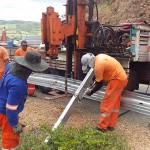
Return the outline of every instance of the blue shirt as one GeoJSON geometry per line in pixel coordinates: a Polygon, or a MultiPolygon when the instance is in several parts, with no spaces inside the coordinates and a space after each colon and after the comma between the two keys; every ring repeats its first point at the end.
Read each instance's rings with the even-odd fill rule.
{"type": "Polygon", "coordinates": [[[27,81],[25,81],[21,79],[16,76],[13,75],[10,71],[10,65],[11,65],[10,62],[6,67],[1,81],[0,79],[0,114],[3,114],[7,116],[9,122],[12,127],[16,126],[18,123],[18,114],[23,110],[25,101],[26,101],[27,95],[28,86],[27,85],[27,81]],[[12,110],[11,108],[12,106],[12,110]]]}

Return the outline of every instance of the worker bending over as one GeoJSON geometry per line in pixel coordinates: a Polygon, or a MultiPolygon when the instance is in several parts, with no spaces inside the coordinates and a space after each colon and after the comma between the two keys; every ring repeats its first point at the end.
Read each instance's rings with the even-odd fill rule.
{"type": "MultiPolygon", "coordinates": [[[[21,40],[21,47],[20,48],[16,50],[14,55],[17,56],[23,56],[30,50],[36,51],[37,52],[41,52],[39,50],[29,47],[28,48],[28,44],[27,41],[23,40],[22,42],[21,40]]],[[[35,92],[35,85],[33,84],[28,83],[28,95],[34,97],[36,97],[35,92]]]]}
{"type": "Polygon", "coordinates": [[[117,123],[120,106],[121,94],[128,82],[127,76],[123,68],[119,62],[114,58],[105,54],[100,54],[95,57],[93,54],[89,53],[86,54],[81,57],[82,68],[83,72],[88,72],[86,71],[90,68],[93,68],[94,70],[95,80],[92,86],[86,91],[86,95],[89,96],[90,96],[101,88],[103,84],[103,81],[107,82],[106,90],[102,102],[101,100],[100,109],[101,114],[100,116],[100,120],[96,129],[100,131],[105,132],[108,130],[113,131],[116,126],[117,123]]]}
{"type": "Polygon", "coordinates": [[[5,47],[0,46],[0,81],[4,73],[5,68],[9,60],[9,57],[7,49],[3,48],[5,47]]]}
{"type": "Polygon", "coordinates": [[[22,56],[14,57],[15,62],[9,63],[6,67],[4,74],[1,81],[0,82],[0,125],[2,133],[2,150],[15,150],[15,149],[19,144],[20,133],[22,132],[23,126],[19,121],[18,117],[19,113],[23,110],[25,101],[26,101],[27,95],[27,88],[28,90],[27,84],[27,80],[32,71],[39,72],[43,71],[48,68],[48,64],[42,61],[41,56],[40,54],[34,51],[28,51],[25,56],[22,56]]]}

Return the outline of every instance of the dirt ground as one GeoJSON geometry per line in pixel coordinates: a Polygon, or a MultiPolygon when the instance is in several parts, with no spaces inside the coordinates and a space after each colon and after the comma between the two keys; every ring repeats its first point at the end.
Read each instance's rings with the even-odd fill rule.
{"type": "Polygon", "coordinates": [[[130,0],[126,1],[114,0],[98,0],[99,21],[102,23],[107,24],[114,25],[118,25],[121,23],[128,22],[132,22],[136,23],[141,21],[139,20],[143,20],[149,23],[150,21],[150,0],[130,0]]]}
{"type": "MultiPolygon", "coordinates": [[[[51,97],[51,95],[47,95],[43,94],[37,90],[36,89],[36,93],[37,97],[28,97],[27,101],[25,105],[25,109],[23,111],[20,116],[21,117],[20,119],[21,123],[27,124],[24,132],[29,131],[37,127],[42,124],[47,124],[51,127],[53,127],[59,117],[68,103],[71,98],[72,97],[67,97],[51,100],[47,100],[43,98],[46,96],[51,97]]],[[[115,131],[113,132],[120,132],[124,134],[127,138],[129,144],[133,150],[150,150],[150,116],[148,116],[133,112],[130,111],[119,118],[117,127],[115,131]]],[[[99,120],[99,114],[100,116],[99,107],[99,102],[86,99],[83,99],[81,103],[77,103],[77,104],[73,112],[65,126],[71,126],[80,128],[81,127],[85,125],[92,125],[94,129],[94,127],[96,127],[99,120]]],[[[123,110],[122,108],[120,113],[124,113],[128,110],[123,110]]]]}

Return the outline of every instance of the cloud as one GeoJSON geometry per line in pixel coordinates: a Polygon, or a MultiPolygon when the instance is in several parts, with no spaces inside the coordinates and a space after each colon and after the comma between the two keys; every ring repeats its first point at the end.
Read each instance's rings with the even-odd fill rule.
{"type": "Polygon", "coordinates": [[[0,12],[1,16],[0,19],[3,20],[20,20],[31,21],[35,21],[40,22],[42,16],[42,12],[46,12],[46,8],[49,6],[55,7],[54,8],[55,12],[58,12],[59,14],[60,15],[65,14],[65,6],[62,5],[65,4],[65,0],[54,0],[56,1],[48,0],[25,0],[27,1],[21,0],[0,0],[1,3],[0,8],[0,12]]]}

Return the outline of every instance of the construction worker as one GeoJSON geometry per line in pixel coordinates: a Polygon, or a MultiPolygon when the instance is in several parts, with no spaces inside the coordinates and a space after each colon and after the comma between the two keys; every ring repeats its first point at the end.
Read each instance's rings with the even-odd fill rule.
{"type": "MultiPolygon", "coordinates": [[[[30,47],[28,47],[28,45],[27,41],[23,40],[22,42],[21,40],[21,47],[15,51],[14,57],[15,56],[23,56],[30,50],[32,50],[38,52],[40,51],[30,47]]],[[[28,95],[34,97],[36,97],[35,92],[35,85],[33,84],[28,83],[28,95]]]]}
{"type": "Polygon", "coordinates": [[[32,72],[33,71],[37,72],[41,72],[48,68],[48,64],[43,61],[40,54],[34,51],[28,51],[25,56],[20,56],[14,57],[14,62],[10,63],[6,66],[4,74],[1,81],[0,82],[0,125],[2,133],[2,150],[15,150],[19,143],[20,134],[23,130],[23,126],[24,127],[19,121],[18,117],[19,113],[23,110],[25,101],[26,101],[27,95],[27,88],[28,90],[27,83],[27,79],[32,72]]]}
{"type": "Polygon", "coordinates": [[[4,70],[6,66],[9,61],[9,57],[7,49],[3,48],[5,47],[0,46],[0,81],[3,75],[4,71],[4,70]]]}
{"type": "Polygon", "coordinates": [[[81,57],[82,68],[83,72],[88,72],[86,71],[90,68],[92,68],[94,69],[95,81],[94,81],[92,86],[86,91],[86,95],[89,96],[90,96],[101,88],[103,84],[103,82],[107,82],[106,90],[102,102],[101,100],[100,109],[101,114],[100,116],[100,120],[96,129],[100,131],[105,132],[108,130],[113,131],[116,126],[118,118],[118,115],[120,107],[120,102],[121,94],[128,82],[127,76],[123,68],[119,62],[114,58],[105,54],[100,54],[95,57],[93,54],[89,53],[86,54],[81,57]]]}

